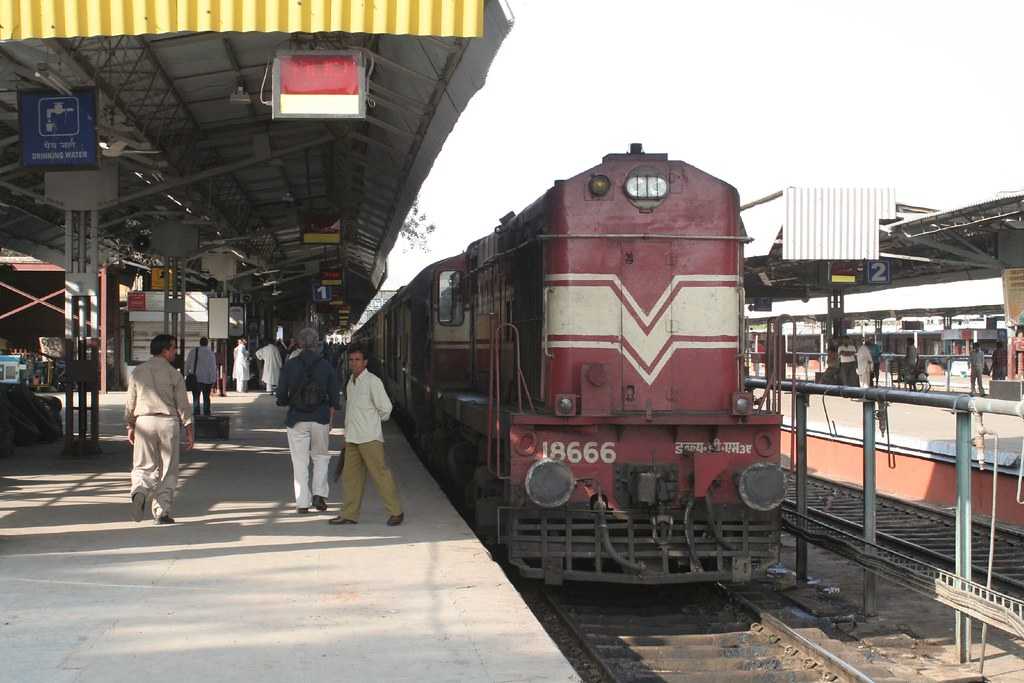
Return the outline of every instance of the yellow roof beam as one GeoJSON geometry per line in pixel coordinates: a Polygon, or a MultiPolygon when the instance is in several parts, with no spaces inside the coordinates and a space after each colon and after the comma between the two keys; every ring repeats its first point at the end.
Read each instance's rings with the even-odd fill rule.
{"type": "Polygon", "coordinates": [[[337,32],[458,37],[479,37],[483,35],[484,0],[0,0],[0,39],[7,40],[172,33],[186,31],[251,32],[337,32]]]}

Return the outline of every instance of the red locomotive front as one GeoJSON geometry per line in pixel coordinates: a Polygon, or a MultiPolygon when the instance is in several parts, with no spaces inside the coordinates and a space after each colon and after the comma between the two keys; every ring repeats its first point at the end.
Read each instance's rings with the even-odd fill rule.
{"type": "MultiPolygon", "coordinates": [[[[413,430],[431,435],[429,461],[474,513],[480,533],[507,545],[510,560],[525,574],[552,582],[587,580],[645,583],[745,580],[776,557],[785,477],[779,466],[780,414],[759,411],[743,386],[743,231],[735,188],[693,167],[634,147],[630,153],[607,155],[598,166],[554,186],[519,215],[508,215],[491,235],[470,245],[460,265],[458,301],[464,309],[465,383],[431,393],[432,417],[418,420],[413,430]]],[[[436,321],[451,315],[452,297],[442,303],[435,294],[432,308],[436,321]]]]}

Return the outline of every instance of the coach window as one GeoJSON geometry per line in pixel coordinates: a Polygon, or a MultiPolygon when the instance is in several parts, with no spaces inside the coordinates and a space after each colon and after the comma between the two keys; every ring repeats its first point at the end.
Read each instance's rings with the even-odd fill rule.
{"type": "Polygon", "coordinates": [[[463,318],[463,310],[460,291],[460,271],[445,271],[440,274],[438,282],[438,320],[442,325],[457,326],[462,324],[463,318]]]}

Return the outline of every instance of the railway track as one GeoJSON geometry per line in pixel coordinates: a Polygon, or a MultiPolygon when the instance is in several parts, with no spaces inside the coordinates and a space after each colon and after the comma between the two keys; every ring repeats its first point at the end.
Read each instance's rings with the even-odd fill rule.
{"type": "MultiPolygon", "coordinates": [[[[940,567],[953,568],[955,554],[955,517],[952,513],[899,500],[879,494],[877,498],[876,524],[878,545],[912,556],[940,567]]],[[[861,533],[863,528],[863,494],[858,488],[809,476],[807,488],[808,517],[852,533],[861,533]]],[[[997,526],[993,575],[993,585],[1010,595],[1024,597],[1024,534],[1004,526],[997,526]]],[[[972,562],[975,581],[985,581],[989,544],[989,525],[987,520],[974,522],[972,536],[972,562]]],[[[791,481],[788,497],[784,503],[784,511],[796,512],[796,483],[791,481]]]]}
{"type": "MultiPolygon", "coordinates": [[[[545,591],[545,598],[609,681],[707,683],[722,681],[756,681],[760,683],[815,681],[896,681],[886,669],[865,663],[859,666],[848,663],[850,653],[836,654],[773,615],[794,609],[786,600],[761,583],[736,588],[709,585],[655,589],[648,587],[610,592],[603,587],[579,584],[545,591]]],[[[809,615],[802,615],[816,633],[815,620],[809,615]]]]}

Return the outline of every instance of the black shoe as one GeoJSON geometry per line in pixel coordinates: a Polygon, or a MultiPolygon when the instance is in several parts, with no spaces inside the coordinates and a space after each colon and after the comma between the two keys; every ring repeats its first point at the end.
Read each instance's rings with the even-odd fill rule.
{"type": "Polygon", "coordinates": [[[327,503],[324,497],[320,496],[313,496],[313,507],[320,512],[325,512],[327,509],[327,503]]]}
{"type": "Polygon", "coordinates": [[[335,525],[352,524],[357,524],[358,522],[354,520],[338,516],[328,520],[329,524],[335,525]]]}
{"type": "Polygon", "coordinates": [[[300,507],[298,508],[297,509],[297,514],[308,514],[309,512],[309,508],[307,507],[300,507]]]}
{"type": "Polygon", "coordinates": [[[394,515],[389,517],[385,523],[389,526],[397,526],[402,524],[404,520],[404,513],[399,513],[398,515],[394,515]]]}
{"type": "Polygon", "coordinates": [[[155,525],[163,525],[174,524],[175,520],[171,516],[167,514],[162,515],[153,521],[155,525]]]}
{"type": "Polygon", "coordinates": [[[141,522],[144,516],[147,504],[147,496],[145,491],[141,490],[137,490],[131,494],[131,517],[136,522],[141,522]]]}

